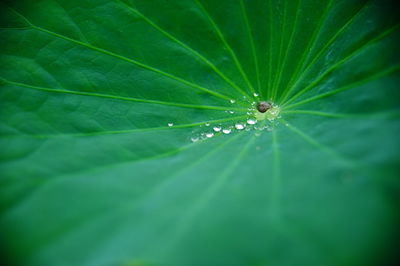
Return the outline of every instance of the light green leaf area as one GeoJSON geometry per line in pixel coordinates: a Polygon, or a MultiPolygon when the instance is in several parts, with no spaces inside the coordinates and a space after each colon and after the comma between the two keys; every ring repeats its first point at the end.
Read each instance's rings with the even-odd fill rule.
{"type": "Polygon", "coordinates": [[[8,265],[41,266],[315,266],[351,266],[382,265],[391,259],[398,236],[399,207],[400,123],[400,42],[398,14],[392,1],[332,0],[112,0],[15,0],[1,6],[0,31],[0,244],[8,265]],[[261,100],[271,101],[279,114],[256,115],[254,104],[261,100]],[[255,116],[259,119],[255,125],[245,123],[255,116]],[[237,130],[236,123],[247,126],[237,130]]]}

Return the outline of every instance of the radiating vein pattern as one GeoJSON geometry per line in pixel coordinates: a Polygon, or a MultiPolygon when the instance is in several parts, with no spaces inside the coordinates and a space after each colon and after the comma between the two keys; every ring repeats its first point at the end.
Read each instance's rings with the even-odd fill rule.
{"type": "Polygon", "coordinates": [[[15,0],[0,4],[0,243],[6,265],[97,266],[214,266],[385,265],[396,243],[398,215],[396,195],[400,194],[398,174],[400,151],[400,36],[398,12],[391,0],[185,0],[15,0]],[[262,113],[256,107],[262,101],[270,102],[271,108],[262,113]]]}

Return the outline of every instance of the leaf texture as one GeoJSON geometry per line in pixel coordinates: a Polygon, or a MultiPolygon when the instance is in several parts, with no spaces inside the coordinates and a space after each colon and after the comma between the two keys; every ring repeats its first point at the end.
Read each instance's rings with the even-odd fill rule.
{"type": "Polygon", "coordinates": [[[393,2],[377,0],[292,0],[186,0],[79,0],[19,0],[1,4],[0,35],[1,42],[0,63],[0,204],[1,246],[8,265],[41,266],[45,265],[124,266],[219,266],[320,265],[333,266],[384,265],[395,254],[392,247],[397,239],[400,150],[399,23],[393,2]],[[236,130],[235,123],[246,123],[249,108],[261,100],[269,100],[280,107],[280,117],[265,131],[248,124],[245,130],[236,130]],[[231,130],[228,135],[212,127],[231,130]]]}

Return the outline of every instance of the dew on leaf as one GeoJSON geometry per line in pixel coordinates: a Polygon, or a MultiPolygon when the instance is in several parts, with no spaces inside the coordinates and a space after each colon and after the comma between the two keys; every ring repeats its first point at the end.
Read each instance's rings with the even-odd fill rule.
{"type": "Polygon", "coordinates": [[[241,130],[245,128],[245,125],[240,123],[236,123],[238,124],[235,124],[235,128],[239,130],[241,130]]]}
{"type": "Polygon", "coordinates": [[[220,132],[222,128],[218,126],[214,127],[213,126],[213,130],[216,132],[220,132]]]}
{"type": "Polygon", "coordinates": [[[264,101],[260,101],[262,102],[259,102],[257,106],[257,110],[262,113],[264,113],[270,109],[271,109],[272,106],[271,103],[264,101]]]}
{"type": "Polygon", "coordinates": [[[214,133],[210,132],[211,133],[207,133],[204,135],[208,138],[212,138],[214,135],[214,133]]]}
{"type": "Polygon", "coordinates": [[[230,134],[232,130],[230,129],[224,129],[221,131],[225,134],[230,134]]]}
{"type": "Polygon", "coordinates": [[[257,123],[257,120],[252,118],[251,118],[247,120],[247,122],[249,125],[253,125],[257,123]]]}

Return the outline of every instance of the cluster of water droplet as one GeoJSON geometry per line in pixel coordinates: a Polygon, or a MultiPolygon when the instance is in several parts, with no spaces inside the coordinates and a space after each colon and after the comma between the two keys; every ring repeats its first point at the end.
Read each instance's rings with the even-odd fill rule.
{"type": "MultiPolygon", "coordinates": [[[[194,142],[210,139],[218,135],[227,135],[235,132],[246,131],[254,131],[254,136],[260,136],[262,132],[268,131],[272,131],[276,123],[276,119],[280,117],[280,107],[271,102],[271,107],[267,112],[262,113],[257,110],[257,101],[253,101],[249,103],[249,107],[247,110],[247,116],[244,121],[236,122],[229,121],[222,123],[217,123],[213,124],[207,123],[202,124],[197,128],[192,131],[191,141],[194,142]]],[[[228,110],[224,111],[230,114],[234,114],[236,112],[232,110],[228,110]]],[[[233,105],[237,102],[232,98],[229,102],[233,105]]],[[[259,95],[257,93],[253,93],[254,97],[258,100],[259,95]]],[[[167,125],[172,128],[175,125],[171,122],[167,125]]],[[[242,98],[247,102],[247,97],[242,98]]]]}
{"type": "Polygon", "coordinates": [[[235,132],[244,130],[247,131],[254,129],[257,122],[257,120],[250,118],[248,120],[244,122],[228,123],[218,123],[214,125],[210,125],[209,123],[205,123],[205,124],[200,126],[200,131],[199,133],[196,129],[192,132],[193,136],[192,135],[191,140],[192,142],[196,142],[200,140],[205,140],[213,137],[219,134],[222,134],[227,135],[232,133],[235,132]]]}
{"type": "MultiPolygon", "coordinates": [[[[250,106],[247,111],[247,118],[243,121],[237,122],[232,122],[218,123],[211,125],[210,123],[206,123],[202,124],[199,128],[192,131],[191,141],[195,142],[212,138],[215,136],[223,134],[226,135],[236,132],[245,131],[254,131],[254,136],[260,136],[263,131],[272,131],[275,126],[276,121],[275,120],[279,118],[280,108],[276,105],[272,103],[270,108],[266,113],[262,113],[257,110],[257,103],[257,101],[249,102],[250,106]]],[[[234,105],[237,102],[233,99],[229,102],[234,105]]],[[[254,93],[254,97],[258,98],[258,94],[254,93]]],[[[227,111],[229,113],[233,115],[234,111],[227,111]]]]}

